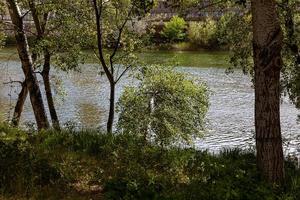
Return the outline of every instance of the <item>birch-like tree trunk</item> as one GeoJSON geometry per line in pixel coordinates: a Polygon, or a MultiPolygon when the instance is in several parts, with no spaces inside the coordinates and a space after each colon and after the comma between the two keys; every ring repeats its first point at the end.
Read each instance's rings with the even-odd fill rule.
{"type": "Polygon", "coordinates": [[[37,124],[39,130],[49,128],[49,125],[44,105],[38,81],[34,72],[32,63],[32,59],[29,52],[29,48],[26,33],[25,35],[24,28],[23,19],[18,5],[15,0],[6,0],[9,11],[10,16],[13,24],[15,35],[19,57],[21,61],[22,65],[22,69],[25,76],[25,80],[30,96],[30,98],[35,117],[37,124]]]}

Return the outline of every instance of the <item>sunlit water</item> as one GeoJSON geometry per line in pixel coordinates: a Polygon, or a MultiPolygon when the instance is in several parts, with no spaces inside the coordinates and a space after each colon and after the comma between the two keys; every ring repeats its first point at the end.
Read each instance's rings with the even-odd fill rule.
{"type": "MultiPolygon", "coordinates": [[[[210,108],[207,117],[207,132],[205,137],[196,141],[196,146],[205,149],[216,152],[224,148],[235,148],[233,147],[248,148],[254,145],[253,137],[254,131],[254,91],[249,77],[245,76],[239,71],[229,75],[225,75],[225,69],[228,65],[226,62],[226,54],[221,52],[214,53],[196,52],[158,52],[154,53],[141,54],[140,57],[148,63],[169,63],[173,61],[179,65],[176,69],[190,74],[199,78],[206,82],[211,91],[210,100],[210,108]]],[[[99,74],[99,67],[95,64],[86,64],[81,67],[82,73],[74,72],[67,73],[61,72],[56,73],[56,79],[61,79],[66,94],[63,98],[54,91],[57,109],[60,120],[64,123],[71,121],[86,127],[104,127],[106,122],[108,105],[108,84],[106,78],[99,74]]],[[[1,84],[13,80],[23,80],[19,61],[8,61],[3,57],[0,66],[1,73],[0,76],[0,121],[8,119],[12,114],[10,109],[15,103],[20,87],[16,83],[12,88],[10,84],[1,84]]],[[[281,111],[282,130],[285,141],[285,153],[300,154],[300,125],[297,121],[298,110],[285,98],[282,100],[281,111]]],[[[33,114],[31,108],[28,98],[26,104],[22,118],[22,123],[30,122],[34,122],[33,114]]],[[[125,86],[137,84],[131,78],[125,77],[120,83],[117,88],[117,97],[119,97],[125,86]]]]}

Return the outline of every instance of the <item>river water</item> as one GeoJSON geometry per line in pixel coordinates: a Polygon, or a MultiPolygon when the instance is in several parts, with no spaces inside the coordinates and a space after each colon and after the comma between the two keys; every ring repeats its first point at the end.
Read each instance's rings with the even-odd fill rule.
{"type": "MultiPolygon", "coordinates": [[[[216,152],[224,148],[248,148],[254,145],[253,137],[254,133],[254,92],[250,78],[242,74],[238,69],[235,73],[227,75],[225,71],[229,64],[226,62],[227,54],[222,52],[209,53],[205,52],[152,52],[138,55],[147,63],[170,63],[170,61],[177,64],[176,70],[188,73],[192,76],[196,76],[206,82],[211,92],[210,99],[210,107],[207,117],[207,132],[204,137],[195,141],[196,147],[216,152]]],[[[52,79],[54,84],[61,80],[60,86],[64,89],[54,90],[56,104],[58,113],[62,123],[71,122],[87,127],[94,127],[105,126],[107,116],[108,102],[108,91],[109,87],[106,78],[99,73],[99,66],[96,64],[86,64],[81,66],[81,73],[77,72],[71,72],[67,73],[59,71],[55,71],[56,77],[52,79]],[[58,92],[63,90],[64,96],[59,95],[58,92]]],[[[8,59],[7,52],[3,51],[0,54],[0,121],[7,120],[12,113],[10,109],[15,103],[20,86],[17,84],[1,84],[13,80],[23,80],[19,61],[12,59],[8,59]]],[[[300,125],[297,121],[297,117],[300,113],[286,98],[282,98],[281,111],[282,130],[285,143],[285,154],[300,154],[300,125]]],[[[29,100],[27,100],[22,119],[22,123],[34,122],[33,116],[29,100]]],[[[135,81],[129,77],[125,77],[120,83],[117,88],[117,97],[120,96],[125,86],[130,85],[136,85],[135,81]]]]}

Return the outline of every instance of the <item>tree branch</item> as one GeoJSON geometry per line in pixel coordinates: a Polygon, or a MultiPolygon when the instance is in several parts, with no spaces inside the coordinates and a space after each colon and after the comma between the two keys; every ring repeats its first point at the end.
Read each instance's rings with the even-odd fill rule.
{"type": "Polygon", "coordinates": [[[114,83],[117,84],[119,81],[125,74],[132,66],[130,64],[129,67],[128,65],[116,80],[114,83]]]}
{"type": "Polygon", "coordinates": [[[21,81],[12,81],[12,80],[8,82],[3,82],[4,85],[11,84],[18,83],[22,85],[24,83],[21,81]]]}
{"type": "Polygon", "coordinates": [[[21,19],[23,19],[32,11],[30,10],[26,11],[21,17],[21,19]]]}
{"type": "Polygon", "coordinates": [[[98,49],[99,59],[107,77],[112,84],[114,81],[113,75],[109,70],[106,64],[103,53],[102,36],[102,20],[101,22],[102,11],[103,5],[102,4],[102,0],[100,2],[101,5],[99,7],[97,1],[98,0],[93,0],[92,3],[93,3],[93,7],[95,12],[95,16],[97,32],[97,45],[98,49]]]}

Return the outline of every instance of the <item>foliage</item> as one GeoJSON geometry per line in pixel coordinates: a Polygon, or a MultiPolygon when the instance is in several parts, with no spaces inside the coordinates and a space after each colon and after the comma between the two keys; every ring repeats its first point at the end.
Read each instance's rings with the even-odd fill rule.
{"type": "Polygon", "coordinates": [[[300,46],[300,15],[297,9],[298,6],[296,1],[292,0],[284,0],[280,5],[280,15],[283,26],[284,38],[283,56],[284,62],[284,68],[282,71],[283,73],[282,84],[285,94],[289,95],[290,99],[295,105],[298,108],[300,108],[300,69],[299,71],[300,63],[300,50],[299,52],[300,46]]]}
{"type": "Polygon", "coordinates": [[[217,43],[217,39],[216,35],[217,29],[217,22],[209,18],[208,17],[205,21],[197,22],[190,22],[188,29],[188,38],[190,42],[196,45],[208,48],[211,48],[216,47],[217,43]]]}
{"type": "MultiPolygon", "coordinates": [[[[247,200],[264,199],[285,199],[285,195],[292,199],[298,199],[298,192],[295,193],[298,183],[295,183],[292,190],[285,190],[270,186],[261,180],[256,169],[254,153],[249,152],[245,152],[238,150],[228,150],[223,152],[219,155],[212,155],[206,152],[196,151],[192,149],[179,149],[173,147],[163,151],[155,146],[145,145],[130,143],[115,143],[119,145],[110,157],[111,161],[117,167],[107,170],[102,166],[95,178],[101,180],[104,184],[104,194],[107,199],[189,199],[214,199],[218,200],[229,199],[243,199],[247,200]]],[[[292,176],[293,181],[297,181],[300,172],[298,172],[292,176]]],[[[292,171],[295,171],[295,167],[292,171]]]]}
{"type": "Polygon", "coordinates": [[[254,153],[236,149],[223,151],[216,155],[210,153],[189,148],[184,149],[172,146],[165,148],[151,144],[145,144],[142,138],[132,134],[112,134],[102,133],[97,130],[63,130],[59,132],[53,130],[40,133],[29,133],[0,124],[1,139],[0,144],[1,159],[0,166],[0,191],[15,195],[17,191],[27,193],[27,198],[39,196],[39,199],[95,199],[88,193],[74,193],[71,188],[66,185],[59,185],[60,189],[56,191],[54,183],[47,187],[47,193],[41,186],[50,182],[57,183],[57,169],[68,185],[81,183],[83,179],[88,182],[86,187],[97,184],[103,187],[102,198],[109,199],[181,199],[209,199],[222,200],[227,199],[236,200],[273,199],[298,200],[300,196],[300,172],[292,162],[286,161],[286,186],[281,188],[269,185],[261,180],[257,171],[254,153]],[[34,186],[34,191],[28,188],[34,186]]]}
{"type": "Polygon", "coordinates": [[[118,106],[120,114],[118,125],[120,131],[137,134],[147,139],[154,140],[157,144],[166,145],[175,142],[191,142],[192,137],[197,136],[204,130],[204,120],[208,107],[208,99],[207,88],[203,83],[199,83],[195,80],[189,79],[183,74],[172,70],[168,68],[163,68],[154,66],[143,69],[140,85],[136,88],[128,87],[120,98],[118,106]]]}
{"type": "Polygon", "coordinates": [[[41,157],[36,154],[27,137],[25,137],[25,133],[17,129],[12,129],[7,126],[1,126],[0,131],[1,134],[0,139],[0,194],[13,193],[31,192],[36,189],[37,186],[41,187],[47,185],[51,184],[55,182],[60,179],[60,174],[58,170],[49,163],[47,159],[41,157]]]}
{"type": "Polygon", "coordinates": [[[218,39],[220,44],[228,45],[230,50],[230,62],[233,66],[227,70],[230,72],[232,72],[234,68],[238,68],[242,69],[244,73],[248,73],[253,74],[253,67],[251,58],[252,54],[252,32],[251,15],[248,13],[244,13],[242,16],[238,14],[227,14],[222,17],[218,23],[218,39]]]}
{"type": "Polygon", "coordinates": [[[103,155],[107,153],[102,151],[105,145],[109,145],[111,140],[112,140],[113,136],[111,135],[102,134],[95,130],[83,130],[79,131],[66,129],[58,133],[55,131],[46,131],[41,133],[40,137],[43,141],[40,147],[42,149],[47,149],[47,151],[52,151],[66,148],[70,151],[75,152],[82,152],[86,153],[90,155],[101,155],[103,152],[103,155]]]}
{"type": "MultiPolygon", "coordinates": [[[[296,107],[299,107],[299,96],[300,92],[299,79],[300,75],[299,64],[299,60],[297,63],[297,56],[293,50],[296,46],[299,50],[300,42],[299,28],[300,20],[299,14],[297,11],[296,1],[290,0],[286,5],[284,1],[278,4],[278,10],[282,26],[281,24],[284,35],[282,56],[284,61],[282,71],[281,82],[283,94],[288,95],[289,97],[296,107]],[[292,21],[293,27],[288,26],[292,21]],[[293,34],[287,34],[292,31],[293,34]]],[[[253,54],[252,45],[252,34],[251,13],[245,8],[240,7],[242,13],[238,14],[227,14],[223,16],[218,24],[218,39],[220,44],[228,44],[230,51],[230,63],[234,66],[228,69],[228,72],[232,72],[236,68],[241,68],[245,74],[246,73],[253,75],[253,65],[252,58],[253,54]]],[[[300,59],[299,53],[298,56],[300,59]]]]}
{"type": "Polygon", "coordinates": [[[164,27],[161,33],[161,35],[171,42],[182,41],[186,38],[186,33],[185,33],[187,26],[187,24],[183,18],[176,16],[174,16],[170,21],[165,23],[164,27]]]}
{"type": "MultiPolygon", "coordinates": [[[[87,28],[89,25],[88,5],[86,1],[68,0],[52,0],[51,3],[43,3],[40,5],[36,5],[37,10],[40,23],[44,24],[44,32],[42,36],[36,36],[33,41],[31,46],[33,53],[39,56],[43,55],[46,49],[52,57],[52,65],[64,71],[74,70],[78,70],[79,64],[84,63],[84,58],[82,54],[82,48],[87,46],[88,43],[86,39],[90,33],[87,28]],[[45,19],[43,16],[49,16],[45,19]]],[[[42,59],[38,59],[36,65],[37,66],[41,66],[43,61],[42,59]]],[[[24,7],[24,8],[28,7],[27,2],[24,7]]]]}

